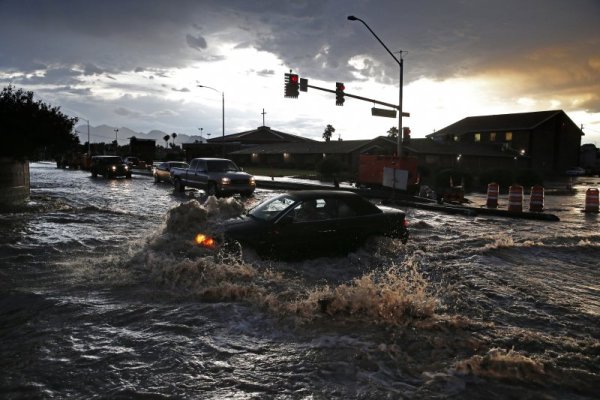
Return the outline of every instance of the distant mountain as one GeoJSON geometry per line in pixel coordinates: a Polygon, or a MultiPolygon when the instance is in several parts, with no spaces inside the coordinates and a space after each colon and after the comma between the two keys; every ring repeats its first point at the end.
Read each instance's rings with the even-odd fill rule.
{"type": "MultiPolygon", "coordinates": [[[[135,137],[139,139],[152,139],[156,140],[157,145],[165,146],[164,136],[169,133],[158,130],[153,130],[147,133],[136,132],[126,127],[122,127],[118,128],[106,125],[95,126],[97,127],[90,126],[89,131],[90,143],[112,143],[117,137],[119,145],[125,145],[129,143],[131,137],[135,137]],[[117,133],[114,129],[118,129],[117,133]]],[[[174,143],[178,144],[187,143],[192,143],[196,141],[205,142],[206,138],[196,135],[192,136],[178,133],[174,143]]],[[[82,124],[75,127],[82,145],[88,141],[88,128],[86,124],[82,124]]],[[[171,139],[169,143],[173,140],[171,139]]]]}

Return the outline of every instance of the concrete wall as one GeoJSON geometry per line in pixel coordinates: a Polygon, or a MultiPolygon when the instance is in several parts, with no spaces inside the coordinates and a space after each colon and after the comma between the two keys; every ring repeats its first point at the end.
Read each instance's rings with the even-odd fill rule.
{"type": "Polygon", "coordinates": [[[16,161],[12,159],[4,158],[0,158],[0,208],[4,209],[22,205],[26,202],[30,194],[30,186],[29,163],[26,161],[16,161]]]}

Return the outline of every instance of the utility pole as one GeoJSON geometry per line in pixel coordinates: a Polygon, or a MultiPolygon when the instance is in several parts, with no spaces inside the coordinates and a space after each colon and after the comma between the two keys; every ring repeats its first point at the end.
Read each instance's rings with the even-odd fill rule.
{"type": "Polygon", "coordinates": [[[402,124],[403,108],[403,65],[402,50],[400,53],[400,60],[393,54],[383,42],[367,24],[361,19],[354,16],[348,16],[347,19],[351,21],[358,21],[362,23],[371,33],[399,65],[399,103],[398,110],[399,108],[398,127],[397,150],[397,155],[400,160],[402,153],[402,138],[401,136],[403,132],[402,124]]]}

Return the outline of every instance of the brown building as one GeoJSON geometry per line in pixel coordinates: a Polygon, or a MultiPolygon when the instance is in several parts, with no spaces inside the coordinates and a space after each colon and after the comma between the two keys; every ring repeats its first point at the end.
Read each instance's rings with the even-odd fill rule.
{"type": "MultiPolygon", "coordinates": [[[[476,173],[491,169],[532,168],[548,175],[563,174],[566,169],[579,164],[580,144],[583,133],[562,110],[538,112],[468,117],[421,139],[414,138],[402,143],[403,154],[417,158],[419,167],[432,171],[448,168],[460,168],[476,173]]],[[[242,165],[286,166],[290,167],[311,168],[324,157],[335,157],[348,166],[349,171],[358,171],[359,154],[395,154],[397,140],[381,136],[370,140],[318,141],[274,130],[263,125],[257,129],[211,139],[208,144],[183,144],[187,158],[226,155],[242,165]]]]}
{"type": "Polygon", "coordinates": [[[140,160],[142,160],[151,165],[153,161],[156,157],[156,141],[152,139],[139,139],[135,137],[130,137],[130,155],[137,157],[140,160]]]}
{"type": "Polygon", "coordinates": [[[427,136],[438,143],[453,143],[460,148],[464,146],[473,144],[498,148],[502,151],[514,154],[519,167],[531,168],[547,174],[561,174],[570,167],[578,165],[579,161],[580,148],[583,131],[561,110],[468,117],[427,136]]]}
{"type": "MultiPolygon", "coordinates": [[[[314,140],[291,134],[286,133],[272,129],[267,126],[261,126],[256,129],[228,135],[217,137],[207,140],[207,143],[186,143],[182,145],[186,155],[187,160],[197,157],[231,157],[237,150],[252,148],[257,146],[273,144],[310,143],[319,143],[314,140]]],[[[241,161],[238,157],[237,162],[241,161]]]]}

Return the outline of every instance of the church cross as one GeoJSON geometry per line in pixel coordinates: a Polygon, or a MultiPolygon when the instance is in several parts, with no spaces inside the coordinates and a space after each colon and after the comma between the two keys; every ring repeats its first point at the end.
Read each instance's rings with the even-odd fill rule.
{"type": "Polygon", "coordinates": [[[266,112],[264,111],[264,107],[263,110],[261,114],[262,114],[263,122],[263,126],[265,126],[265,116],[266,112]]]}

